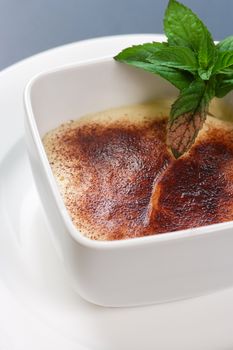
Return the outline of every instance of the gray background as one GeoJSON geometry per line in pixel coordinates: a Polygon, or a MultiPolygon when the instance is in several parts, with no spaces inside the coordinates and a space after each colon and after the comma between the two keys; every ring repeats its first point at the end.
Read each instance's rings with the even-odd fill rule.
{"type": "MultiPolygon", "coordinates": [[[[67,43],[88,38],[109,35],[133,33],[159,33],[163,32],[162,21],[164,11],[167,4],[167,0],[47,0],[0,0],[0,69],[10,65],[15,62],[38,52],[67,43]]],[[[217,40],[233,33],[233,0],[183,0],[182,2],[192,8],[206,24],[217,40]]]]}

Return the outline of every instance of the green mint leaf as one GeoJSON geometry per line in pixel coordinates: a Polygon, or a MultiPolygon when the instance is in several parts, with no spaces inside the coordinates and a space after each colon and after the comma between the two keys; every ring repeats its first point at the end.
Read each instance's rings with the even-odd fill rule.
{"type": "Polygon", "coordinates": [[[223,74],[228,74],[232,75],[233,71],[233,36],[229,36],[217,44],[216,48],[218,52],[218,57],[215,64],[213,71],[214,74],[218,73],[223,74]]]}
{"type": "MultiPolygon", "coordinates": [[[[140,68],[152,73],[159,75],[163,78],[167,80],[176,87],[181,90],[182,89],[188,87],[192,80],[192,75],[188,72],[174,68],[175,64],[174,59],[170,61],[170,66],[164,63],[161,56],[158,60],[154,60],[159,51],[161,53],[166,47],[166,45],[159,43],[150,43],[141,45],[133,46],[123,50],[118,55],[114,57],[115,60],[140,68]]],[[[166,52],[167,59],[169,55],[166,52]]],[[[179,64],[177,61],[177,65],[179,64]]]]}
{"type": "Polygon", "coordinates": [[[148,59],[151,63],[162,65],[166,65],[166,66],[188,71],[193,74],[195,74],[198,68],[198,64],[196,56],[192,50],[187,47],[170,47],[166,46],[168,47],[161,47],[156,53],[151,55],[148,59]]]}
{"type": "Polygon", "coordinates": [[[148,58],[152,55],[156,54],[162,47],[166,47],[167,43],[154,42],[152,43],[147,43],[140,45],[135,45],[122,50],[119,54],[114,57],[115,60],[127,63],[127,61],[136,61],[147,62],[148,58]]]}
{"type": "Polygon", "coordinates": [[[170,148],[175,158],[179,158],[181,156],[190,149],[194,142],[205,121],[206,117],[206,112],[204,109],[203,111],[192,113],[185,113],[181,115],[172,122],[169,123],[167,135],[167,144],[170,148]]]}
{"type": "Polygon", "coordinates": [[[211,35],[206,27],[200,19],[188,8],[175,0],[170,0],[165,14],[164,23],[164,29],[167,36],[169,45],[187,47],[191,49],[198,54],[198,62],[199,66],[198,73],[202,80],[207,80],[210,78],[214,64],[216,59],[217,51],[211,35]]]}
{"type": "Polygon", "coordinates": [[[152,63],[156,65],[165,65],[169,67],[176,68],[189,71],[194,74],[198,68],[198,64],[196,56],[191,49],[184,47],[170,47],[165,43],[158,43],[154,42],[154,43],[140,45],[131,47],[124,50],[114,57],[116,60],[127,63],[136,61],[146,63],[152,63]]]}
{"type": "Polygon", "coordinates": [[[170,0],[167,8],[165,13],[164,22],[164,31],[168,38],[168,44],[174,46],[183,46],[188,47],[196,52],[200,52],[199,51],[204,34],[211,39],[211,35],[206,27],[200,19],[188,8],[182,4],[175,0],[170,0]]]}
{"type": "Polygon", "coordinates": [[[207,28],[199,18],[187,7],[175,0],[169,0],[164,19],[164,30],[168,40],[168,43],[149,43],[135,46],[125,49],[115,57],[116,60],[145,70],[152,73],[159,75],[170,82],[180,90],[180,94],[172,107],[168,123],[167,138],[167,143],[176,157],[180,156],[189,149],[195,140],[205,120],[210,100],[215,96],[220,97],[224,96],[233,89],[233,36],[230,36],[216,45],[214,43],[211,35],[207,28]]]}
{"type": "Polygon", "coordinates": [[[209,102],[215,96],[216,80],[214,77],[207,84],[201,80],[194,81],[189,87],[181,92],[178,98],[172,106],[170,118],[168,125],[167,138],[167,143],[176,159],[187,152],[194,142],[205,121],[209,102]]]}
{"type": "Polygon", "coordinates": [[[201,68],[199,68],[198,71],[199,77],[203,80],[209,80],[210,76],[211,78],[213,67],[211,67],[207,69],[208,70],[201,68]]]}
{"type": "Polygon", "coordinates": [[[207,111],[210,102],[214,97],[216,94],[217,79],[216,76],[212,76],[207,83],[206,81],[205,84],[205,91],[203,97],[201,101],[200,108],[203,109],[205,108],[207,111]]]}
{"type": "Polygon", "coordinates": [[[205,89],[205,83],[200,79],[196,81],[193,81],[190,85],[190,86],[185,89],[182,90],[179,96],[173,105],[172,104],[171,112],[170,116],[172,121],[178,117],[182,114],[192,111],[195,111],[198,107],[201,99],[202,99],[205,89]]]}
{"type": "Polygon", "coordinates": [[[233,36],[230,36],[226,38],[218,43],[217,46],[216,46],[219,52],[230,51],[232,51],[233,49],[233,36]]]}
{"type": "MultiPolygon", "coordinates": [[[[233,50],[231,51],[225,51],[219,52],[218,57],[213,69],[213,73],[223,73],[224,75],[224,71],[227,67],[228,68],[233,65],[233,50]]],[[[228,72],[226,71],[225,71],[226,73],[228,72]]]]}
{"type": "Polygon", "coordinates": [[[216,84],[216,97],[221,98],[223,97],[230,92],[233,88],[233,72],[232,70],[231,74],[223,75],[219,75],[217,76],[218,82],[218,84],[216,84]]]}
{"type": "Polygon", "coordinates": [[[232,76],[233,70],[233,65],[231,66],[230,66],[221,70],[222,71],[218,72],[218,77],[220,73],[221,76],[221,74],[224,75],[228,76],[232,76]]]}
{"type": "Polygon", "coordinates": [[[216,62],[218,53],[212,38],[209,34],[209,32],[204,30],[202,40],[201,40],[198,54],[198,58],[199,66],[198,73],[202,80],[208,80],[211,76],[213,68],[216,62]]]}

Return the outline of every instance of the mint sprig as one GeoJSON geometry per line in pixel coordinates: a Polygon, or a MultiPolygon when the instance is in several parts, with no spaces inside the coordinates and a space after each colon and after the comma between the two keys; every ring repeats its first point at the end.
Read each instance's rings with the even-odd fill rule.
{"type": "Polygon", "coordinates": [[[167,143],[176,159],[188,151],[194,142],[205,121],[208,111],[209,104],[213,97],[223,97],[233,89],[233,36],[230,36],[216,45],[215,44],[211,35],[204,23],[187,7],[175,0],[170,0],[167,7],[164,18],[164,31],[167,37],[167,42],[161,43],[154,42],[130,47],[125,49],[116,56],[115,60],[137,67],[158,75],[167,80],[177,88],[180,92],[178,97],[172,106],[169,118],[167,132],[167,143]]]}

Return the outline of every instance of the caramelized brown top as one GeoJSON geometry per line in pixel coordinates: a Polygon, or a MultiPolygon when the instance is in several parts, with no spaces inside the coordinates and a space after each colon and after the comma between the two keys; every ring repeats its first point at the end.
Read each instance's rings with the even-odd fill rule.
{"type": "Polygon", "coordinates": [[[85,235],[93,239],[110,240],[129,238],[161,233],[233,220],[233,133],[230,125],[222,122],[216,122],[209,118],[196,143],[188,154],[178,160],[174,160],[167,150],[165,143],[166,119],[156,118],[137,123],[123,121],[107,124],[92,122],[75,126],[71,123],[67,126],[50,135],[49,139],[45,143],[51,165],[59,185],[67,208],[75,225],[85,235]]]}
{"type": "Polygon", "coordinates": [[[228,139],[223,131],[213,129],[207,140],[201,142],[194,146],[188,155],[176,161],[168,168],[159,182],[151,199],[150,225],[154,227],[154,232],[166,232],[207,225],[226,221],[233,220],[233,135],[228,139]]]}

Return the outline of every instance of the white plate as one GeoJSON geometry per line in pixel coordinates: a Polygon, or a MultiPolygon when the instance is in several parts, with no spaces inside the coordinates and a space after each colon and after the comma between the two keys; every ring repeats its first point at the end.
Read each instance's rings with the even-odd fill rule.
{"type": "Polygon", "coordinates": [[[34,74],[59,65],[103,56],[116,53],[122,48],[135,43],[150,41],[156,38],[152,35],[127,35],[89,40],[51,50],[21,62],[0,73],[0,116],[1,120],[0,137],[0,308],[0,350],[54,350],[88,350],[153,350],[157,349],[188,350],[213,350],[218,349],[225,350],[233,348],[232,320],[233,316],[233,288],[207,296],[178,302],[139,308],[119,309],[103,308],[92,305],[84,301],[72,291],[66,279],[66,275],[55,253],[49,237],[47,223],[32,178],[24,143],[22,94],[25,84],[34,74]]]}

